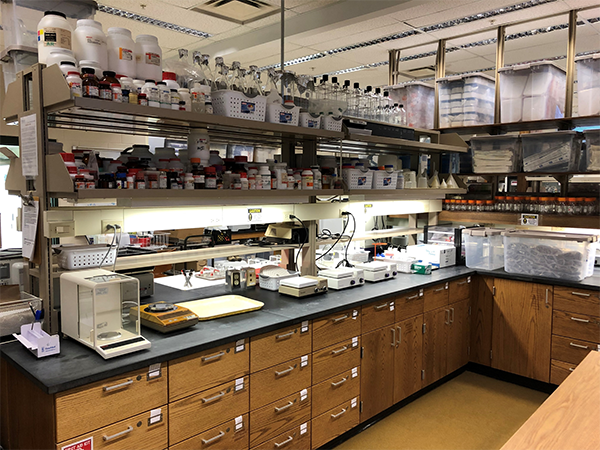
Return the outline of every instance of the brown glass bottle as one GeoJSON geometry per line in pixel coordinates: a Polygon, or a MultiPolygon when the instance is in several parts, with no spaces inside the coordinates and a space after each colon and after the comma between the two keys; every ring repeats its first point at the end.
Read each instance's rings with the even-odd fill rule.
{"type": "Polygon", "coordinates": [[[99,98],[99,82],[96,76],[93,68],[82,68],[82,96],[89,98],[99,98]]]}

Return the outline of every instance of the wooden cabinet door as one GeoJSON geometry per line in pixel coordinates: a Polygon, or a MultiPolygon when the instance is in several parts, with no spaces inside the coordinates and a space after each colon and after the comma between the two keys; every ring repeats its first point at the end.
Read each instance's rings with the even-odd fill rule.
{"type": "Polygon", "coordinates": [[[469,349],[470,331],[469,300],[462,300],[449,305],[450,313],[448,340],[447,367],[445,372],[451,373],[467,364],[469,360],[469,349]]]}
{"type": "Polygon", "coordinates": [[[447,336],[449,325],[449,319],[450,311],[447,306],[438,309],[424,313],[424,320],[423,349],[423,368],[424,372],[423,381],[423,388],[446,375],[447,359],[447,336]]]}
{"type": "Polygon", "coordinates": [[[422,383],[422,379],[423,333],[422,329],[423,321],[423,315],[421,314],[412,318],[396,323],[396,335],[397,343],[394,358],[395,371],[394,386],[394,404],[411,395],[421,389],[422,383]]]}
{"type": "Polygon", "coordinates": [[[496,289],[494,298],[493,319],[492,354],[492,367],[509,372],[548,383],[550,378],[551,335],[552,317],[553,286],[496,278],[494,282],[496,289]]]}
{"type": "Polygon", "coordinates": [[[393,325],[373,331],[362,336],[363,358],[361,362],[361,399],[363,403],[363,409],[361,413],[361,422],[368,419],[389,407],[393,405],[394,363],[394,357],[396,338],[396,331],[393,325]]]}
{"type": "Polygon", "coordinates": [[[470,361],[476,363],[488,366],[491,366],[492,334],[492,315],[494,299],[493,294],[494,278],[486,276],[475,276],[472,288],[471,305],[470,351],[470,361]]]}

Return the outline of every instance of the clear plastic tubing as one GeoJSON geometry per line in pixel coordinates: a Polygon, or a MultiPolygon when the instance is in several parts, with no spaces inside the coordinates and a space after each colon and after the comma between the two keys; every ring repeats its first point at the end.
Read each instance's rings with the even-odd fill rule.
{"type": "MultiPolygon", "coordinates": [[[[112,27],[107,30],[108,65],[108,70],[112,71],[118,74],[127,76],[132,78],[136,78],[135,44],[129,29],[117,27],[112,27]]],[[[151,79],[156,80],[160,80],[161,76],[151,79]]]]}
{"type": "Polygon", "coordinates": [[[108,60],[107,39],[102,29],[102,24],[94,20],[86,19],[77,20],[77,27],[74,32],[73,37],[73,51],[77,60],[93,60],[98,62],[102,71],[108,70],[108,60]]]}

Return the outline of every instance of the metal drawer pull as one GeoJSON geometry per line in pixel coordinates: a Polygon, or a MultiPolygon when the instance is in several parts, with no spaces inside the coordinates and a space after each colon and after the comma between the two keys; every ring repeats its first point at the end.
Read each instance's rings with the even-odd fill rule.
{"type": "Polygon", "coordinates": [[[419,294],[415,294],[415,295],[408,297],[405,299],[410,300],[415,299],[419,297],[419,294]]]}
{"type": "Polygon", "coordinates": [[[592,295],[588,293],[571,292],[572,295],[575,295],[585,297],[589,297],[592,295]]]}
{"type": "Polygon", "coordinates": [[[131,385],[134,382],[133,379],[129,379],[128,381],[115,385],[111,386],[107,386],[103,387],[103,391],[106,392],[107,392],[124,387],[131,385]]]}
{"type": "Polygon", "coordinates": [[[294,330],[287,333],[281,335],[277,335],[276,338],[277,339],[284,339],[293,336],[293,335],[295,332],[295,330],[294,330]]]}
{"type": "Polygon", "coordinates": [[[347,410],[344,408],[343,407],[342,411],[337,414],[331,414],[331,417],[335,419],[339,417],[344,414],[347,410]]]}
{"type": "Polygon", "coordinates": [[[275,371],[275,375],[277,376],[281,376],[289,373],[293,371],[295,367],[289,366],[289,368],[285,370],[281,371],[275,371]]]}
{"type": "Polygon", "coordinates": [[[588,323],[591,321],[587,319],[575,318],[577,317],[571,317],[571,320],[578,321],[576,322],[588,323]]]}
{"type": "Polygon", "coordinates": [[[400,345],[402,341],[402,328],[401,326],[397,326],[398,332],[398,340],[397,344],[400,345]]]}
{"type": "Polygon", "coordinates": [[[108,436],[104,435],[103,437],[103,441],[109,441],[120,437],[125,435],[129,433],[135,429],[131,426],[127,426],[129,427],[125,430],[121,432],[115,434],[111,436],[108,436]]]}
{"type": "Polygon", "coordinates": [[[221,352],[211,356],[202,357],[202,361],[205,362],[220,358],[225,355],[225,352],[221,351],[221,352]]]}
{"type": "Polygon", "coordinates": [[[434,292],[440,292],[446,289],[444,288],[446,287],[441,287],[443,288],[435,289],[434,292]]]}
{"type": "Polygon", "coordinates": [[[212,397],[208,398],[201,398],[202,402],[205,403],[209,403],[219,399],[225,395],[225,391],[221,391],[220,393],[212,397]]]}
{"type": "Polygon", "coordinates": [[[274,443],[274,445],[278,448],[283,446],[293,441],[293,436],[289,436],[286,440],[280,443],[274,443]]]}
{"type": "Polygon", "coordinates": [[[331,384],[333,387],[337,387],[341,385],[347,381],[347,377],[344,377],[343,379],[338,382],[332,382],[331,384]]]}
{"type": "Polygon", "coordinates": [[[348,346],[344,346],[341,348],[336,350],[332,350],[331,353],[334,355],[340,354],[348,349],[348,346]]]}
{"type": "Polygon", "coordinates": [[[456,284],[461,285],[467,284],[467,281],[461,281],[463,282],[459,282],[456,284]]]}
{"type": "Polygon", "coordinates": [[[388,303],[383,303],[385,304],[379,305],[374,307],[375,310],[381,310],[387,307],[388,305],[388,303]]]}
{"type": "Polygon", "coordinates": [[[547,308],[549,308],[549,290],[547,287],[546,291],[545,302],[547,308]]]}
{"type": "Polygon", "coordinates": [[[573,372],[575,369],[573,368],[569,368],[569,371],[573,372]]]}
{"type": "Polygon", "coordinates": [[[395,347],[396,343],[395,330],[396,332],[395,328],[391,328],[392,335],[392,339],[391,346],[394,347],[395,347]]]}
{"type": "Polygon", "coordinates": [[[450,311],[447,309],[445,310],[446,316],[445,324],[447,324],[447,326],[450,322],[450,311]]]}
{"type": "Polygon", "coordinates": [[[334,324],[344,320],[350,317],[349,316],[348,314],[344,314],[346,315],[333,319],[332,320],[334,324]]]}
{"type": "Polygon", "coordinates": [[[453,323],[455,318],[455,310],[454,308],[450,308],[450,309],[452,313],[452,320],[451,318],[450,323],[453,323]]]}
{"type": "Polygon", "coordinates": [[[589,349],[589,347],[587,346],[582,345],[570,342],[572,343],[568,344],[573,347],[584,349],[589,349]]]}
{"type": "Polygon", "coordinates": [[[218,435],[214,436],[213,438],[207,439],[202,439],[202,443],[205,445],[209,444],[218,440],[224,436],[226,432],[220,431],[218,435]]]}
{"type": "Polygon", "coordinates": [[[286,410],[292,406],[293,406],[293,402],[291,401],[289,401],[287,405],[280,407],[275,407],[275,412],[279,413],[280,412],[286,410]]]}

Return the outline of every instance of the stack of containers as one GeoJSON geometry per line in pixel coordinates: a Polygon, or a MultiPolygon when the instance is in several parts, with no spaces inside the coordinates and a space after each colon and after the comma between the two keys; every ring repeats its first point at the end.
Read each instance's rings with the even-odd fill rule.
{"type": "Polygon", "coordinates": [[[504,267],[504,249],[502,232],[505,230],[490,228],[472,228],[463,230],[463,238],[465,245],[466,266],[470,268],[486,270],[494,270],[504,267]]]}
{"type": "Polygon", "coordinates": [[[588,130],[584,131],[585,146],[584,147],[584,153],[582,157],[580,167],[582,171],[600,171],[600,129],[595,129],[593,130],[588,130]]]}
{"type": "Polygon", "coordinates": [[[439,79],[440,107],[439,111],[440,127],[452,127],[467,126],[493,123],[494,117],[495,83],[493,78],[481,73],[474,73],[460,76],[452,76],[439,79]]]}
{"type": "Polygon", "coordinates": [[[432,129],[434,120],[435,91],[433,87],[423,82],[409,82],[392,86],[389,90],[390,95],[394,102],[404,106],[407,114],[407,127],[418,128],[432,129]]]}
{"type": "Polygon", "coordinates": [[[576,58],[578,100],[579,106],[579,116],[583,116],[596,115],[600,114],[600,53],[583,56],[576,58]]]}
{"type": "Polygon", "coordinates": [[[546,172],[565,172],[576,171],[578,167],[581,148],[581,135],[574,131],[560,131],[558,132],[551,132],[521,135],[523,162],[523,168],[525,172],[533,172],[537,171],[546,172]]]}
{"type": "Polygon", "coordinates": [[[521,154],[519,136],[515,135],[507,135],[505,136],[490,136],[472,137],[470,141],[473,161],[473,173],[512,173],[519,172],[520,168],[521,154]]]}
{"type": "Polygon", "coordinates": [[[565,98],[566,75],[565,71],[547,60],[541,62],[524,64],[500,68],[501,118],[504,123],[537,120],[543,120],[563,117],[564,112],[565,98]]]}

